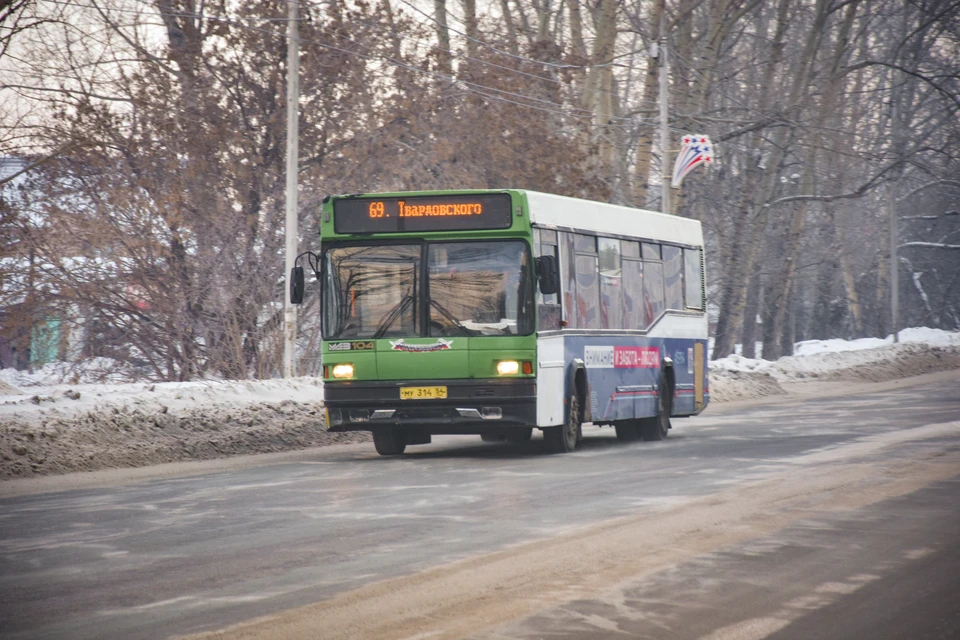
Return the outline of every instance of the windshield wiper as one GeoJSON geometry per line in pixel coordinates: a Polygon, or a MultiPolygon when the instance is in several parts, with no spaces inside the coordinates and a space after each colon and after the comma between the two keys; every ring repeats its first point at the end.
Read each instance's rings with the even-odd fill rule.
{"type": "Polygon", "coordinates": [[[465,326],[450,312],[446,309],[438,302],[431,298],[428,300],[429,304],[435,308],[455,327],[462,332],[465,336],[470,337],[476,335],[474,332],[465,326]]]}
{"type": "Polygon", "coordinates": [[[413,296],[407,293],[396,306],[391,311],[378,328],[371,338],[376,339],[381,338],[396,320],[406,309],[413,300],[413,296]]]}

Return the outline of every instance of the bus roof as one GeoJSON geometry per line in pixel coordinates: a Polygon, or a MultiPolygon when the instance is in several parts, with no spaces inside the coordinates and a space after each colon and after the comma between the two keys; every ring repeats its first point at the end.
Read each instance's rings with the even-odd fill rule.
{"type": "MultiPolygon", "coordinates": [[[[535,225],[552,228],[577,230],[594,234],[636,238],[675,243],[690,246],[703,246],[703,235],[701,225],[697,220],[635,208],[521,189],[465,189],[457,190],[370,193],[334,196],[324,200],[324,207],[332,207],[332,200],[355,198],[400,197],[500,193],[510,193],[526,199],[529,211],[529,222],[535,225]]],[[[329,235],[351,235],[335,233],[331,216],[324,216],[322,225],[329,235]]]]}
{"type": "Polygon", "coordinates": [[[527,199],[531,223],[545,227],[567,228],[621,236],[632,236],[690,245],[703,246],[702,225],[697,220],[640,209],[538,192],[521,190],[527,199]]]}

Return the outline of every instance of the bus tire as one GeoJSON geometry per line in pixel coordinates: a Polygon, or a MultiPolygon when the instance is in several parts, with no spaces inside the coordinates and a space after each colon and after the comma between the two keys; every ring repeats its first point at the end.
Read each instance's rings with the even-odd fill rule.
{"type": "Polygon", "coordinates": [[[639,439],[640,435],[637,423],[633,421],[620,421],[615,423],[614,423],[617,439],[623,442],[631,442],[639,439]]]}
{"type": "Polygon", "coordinates": [[[574,393],[568,398],[566,419],[563,425],[543,429],[546,448],[549,453],[565,453],[573,451],[578,443],[581,430],[580,403],[578,394],[574,393]]]}
{"type": "Polygon", "coordinates": [[[515,443],[522,443],[531,440],[533,428],[520,428],[518,429],[512,429],[508,430],[505,437],[508,442],[515,443]]]}
{"type": "Polygon", "coordinates": [[[673,386],[669,383],[664,375],[660,381],[660,392],[658,395],[658,412],[656,417],[643,420],[640,427],[641,435],[644,441],[662,441],[667,437],[670,427],[670,414],[672,410],[673,386]]]}
{"type": "Polygon", "coordinates": [[[406,432],[401,430],[381,429],[373,431],[373,438],[376,451],[382,456],[390,456],[402,454],[406,448],[407,442],[406,432]]]}

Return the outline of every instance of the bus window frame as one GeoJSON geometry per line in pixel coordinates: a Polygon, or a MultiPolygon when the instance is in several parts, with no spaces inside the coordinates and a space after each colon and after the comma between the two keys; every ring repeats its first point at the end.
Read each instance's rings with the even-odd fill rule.
{"type": "MultiPolygon", "coordinates": [[[[701,305],[705,300],[705,277],[703,259],[705,246],[685,242],[667,241],[645,236],[630,236],[622,234],[600,232],[573,227],[535,224],[531,227],[534,234],[542,234],[546,230],[557,234],[557,254],[561,280],[560,299],[559,303],[564,330],[579,333],[646,333],[664,314],[671,313],[676,315],[705,314],[705,308],[687,307],[685,293],[686,285],[685,256],[687,251],[699,252],[700,259],[701,305]],[[681,281],[684,293],[683,306],[677,309],[667,308],[666,301],[665,283],[661,276],[661,293],[663,308],[651,318],[649,323],[643,322],[641,327],[626,328],[626,291],[621,291],[621,299],[624,307],[621,311],[621,329],[586,328],[582,326],[577,315],[577,273],[575,268],[577,254],[597,256],[598,298],[599,305],[599,254],[575,250],[575,239],[577,235],[593,237],[595,247],[598,239],[603,238],[621,240],[621,273],[625,259],[640,264],[641,290],[646,287],[647,271],[646,264],[660,265],[663,270],[662,247],[667,245],[681,250],[681,281]],[[642,258],[644,244],[656,247],[658,259],[642,258]],[[568,260],[573,261],[573,287],[568,287],[568,260]],[[565,302],[566,295],[573,295],[573,316],[569,314],[565,302]],[[564,249],[565,238],[569,238],[570,252],[569,257],[564,249]],[[628,255],[634,250],[624,248],[636,246],[636,256],[628,255]]],[[[646,321],[646,311],[640,310],[646,321]]],[[[538,332],[552,330],[538,328],[538,332]]]]}
{"type": "MultiPolygon", "coordinates": [[[[494,238],[425,238],[421,237],[364,239],[332,240],[322,241],[320,248],[321,303],[325,303],[324,296],[327,279],[327,254],[330,249],[345,247],[420,245],[421,271],[418,280],[420,298],[417,302],[417,313],[421,319],[419,335],[410,337],[420,338],[429,337],[427,327],[431,313],[428,300],[429,286],[429,270],[425,268],[427,245],[433,243],[523,242],[528,259],[527,297],[532,301],[531,318],[527,324],[530,328],[530,332],[503,336],[488,336],[482,335],[470,337],[518,337],[535,335],[537,331],[537,290],[534,276],[533,259],[533,248],[529,239],[520,235],[494,238]]],[[[328,337],[325,317],[325,313],[321,310],[321,339],[325,341],[336,341],[341,339],[328,337]]]]}

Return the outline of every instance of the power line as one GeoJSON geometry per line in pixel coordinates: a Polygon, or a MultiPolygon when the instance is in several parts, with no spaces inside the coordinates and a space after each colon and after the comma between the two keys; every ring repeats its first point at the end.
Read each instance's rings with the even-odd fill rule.
{"type": "MultiPolygon", "coordinates": [[[[436,44],[430,44],[439,51],[449,54],[459,60],[478,63],[511,73],[541,81],[551,82],[561,86],[565,86],[563,82],[555,78],[536,74],[509,67],[476,57],[458,55],[456,51],[440,47],[436,44]]],[[[537,65],[548,65],[549,63],[519,56],[510,56],[522,61],[537,65]]],[[[591,93],[614,96],[614,93],[592,88],[591,93]]],[[[374,26],[382,30],[381,26],[360,20],[354,22],[368,26],[374,26]]],[[[405,35],[391,29],[386,29],[386,31],[395,35],[405,37],[405,35]]],[[[637,104],[655,104],[655,101],[643,100],[638,100],[637,104]]],[[[489,45],[495,51],[503,53],[489,45]]],[[[345,37],[340,34],[335,34],[339,37],[345,37]]]]}
{"type": "MultiPolygon", "coordinates": [[[[593,118],[595,114],[589,110],[577,107],[571,107],[549,100],[456,78],[455,76],[420,68],[381,54],[368,54],[347,49],[308,38],[301,37],[300,41],[322,48],[371,61],[381,61],[398,68],[403,69],[438,80],[460,85],[472,92],[485,98],[557,115],[579,119],[593,118]]],[[[184,12],[161,12],[146,0],[136,0],[150,9],[148,13],[164,17],[187,18],[215,21],[278,38],[286,38],[285,34],[264,28],[242,24],[231,18],[184,12]]],[[[610,120],[605,126],[628,129],[638,126],[648,126],[631,117],[610,116],[610,120]]],[[[63,0],[46,0],[51,4],[84,8],[93,8],[85,4],[63,0]]],[[[538,64],[561,67],[561,66],[500,52],[508,56],[538,64]]],[[[142,10],[110,8],[109,12],[130,13],[144,15],[142,10]]],[[[369,46],[349,39],[348,42],[368,50],[369,46]]],[[[545,78],[516,70],[512,71],[541,79],[545,78]]],[[[250,17],[249,20],[272,21],[272,17],[264,19],[250,17]]],[[[356,80],[363,80],[352,73],[351,74],[356,80]]],[[[497,51],[492,45],[483,44],[497,51]]],[[[346,39],[346,36],[338,34],[339,37],[346,39]]],[[[159,24],[155,26],[161,27],[166,25],[159,24]]]]}
{"type": "MultiPolygon", "coordinates": [[[[568,107],[552,101],[456,78],[455,76],[416,67],[391,57],[378,54],[371,55],[346,49],[312,39],[300,37],[301,42],[309,43],[319,47],[368,60],[379,60],[400,68],[436,79],[462,85],[469,90],[488,99],[501,101],[548,113],[577,118],[591,118],[595,115],[592,111],[577,107],[568,107]],[[543,104],[549,106],[539,106],[530,102],[543,104]]],[[[171,17],[181,17],[222,22],[229,25],[279,38],[286,38],[285,34],[268,29],[241,24],[229,18],[184,12],[168,12],[156,11],[156,15],[171,17]]],[[[611,116],[609,126],[621,127],[644,126],[632,118],[611,116]],[[613,124],[614,121],[627,124],[613,124]]],[[[86,8],[83,4],[61,0],[47,0],[56,4],[86,8]]],[[[143,15],[140,11],[112,8],[110,11],[143,15]]],[[[154,5],[148,4],[148,0],[136,0],[153,10],[157,9],[154,5]]],[[[370,46],[351,40],[347,40],[351,43],[369,50],[370,46]]],[[[551,64],[520,57],[522,59],[539,64],[551,64]]]]}
{"type": "MultiPolygon", "coordinates": [[[[504,51],[482,40],[471,37],[462,32],[447,26],[448,29],[468,40],[481,45],[499,54],[503,55],[523,61],[552,67],[560,69],[578,69],[583,70],[593,68],[598,68],[611,65],[613,63],[606,63],[595,65],[579,65],[559,64],[541,61],[504,51]]],[[[439,24],[436,19],[421,10],[406,0],[398,0],[434,23],[439,24]]]]}

